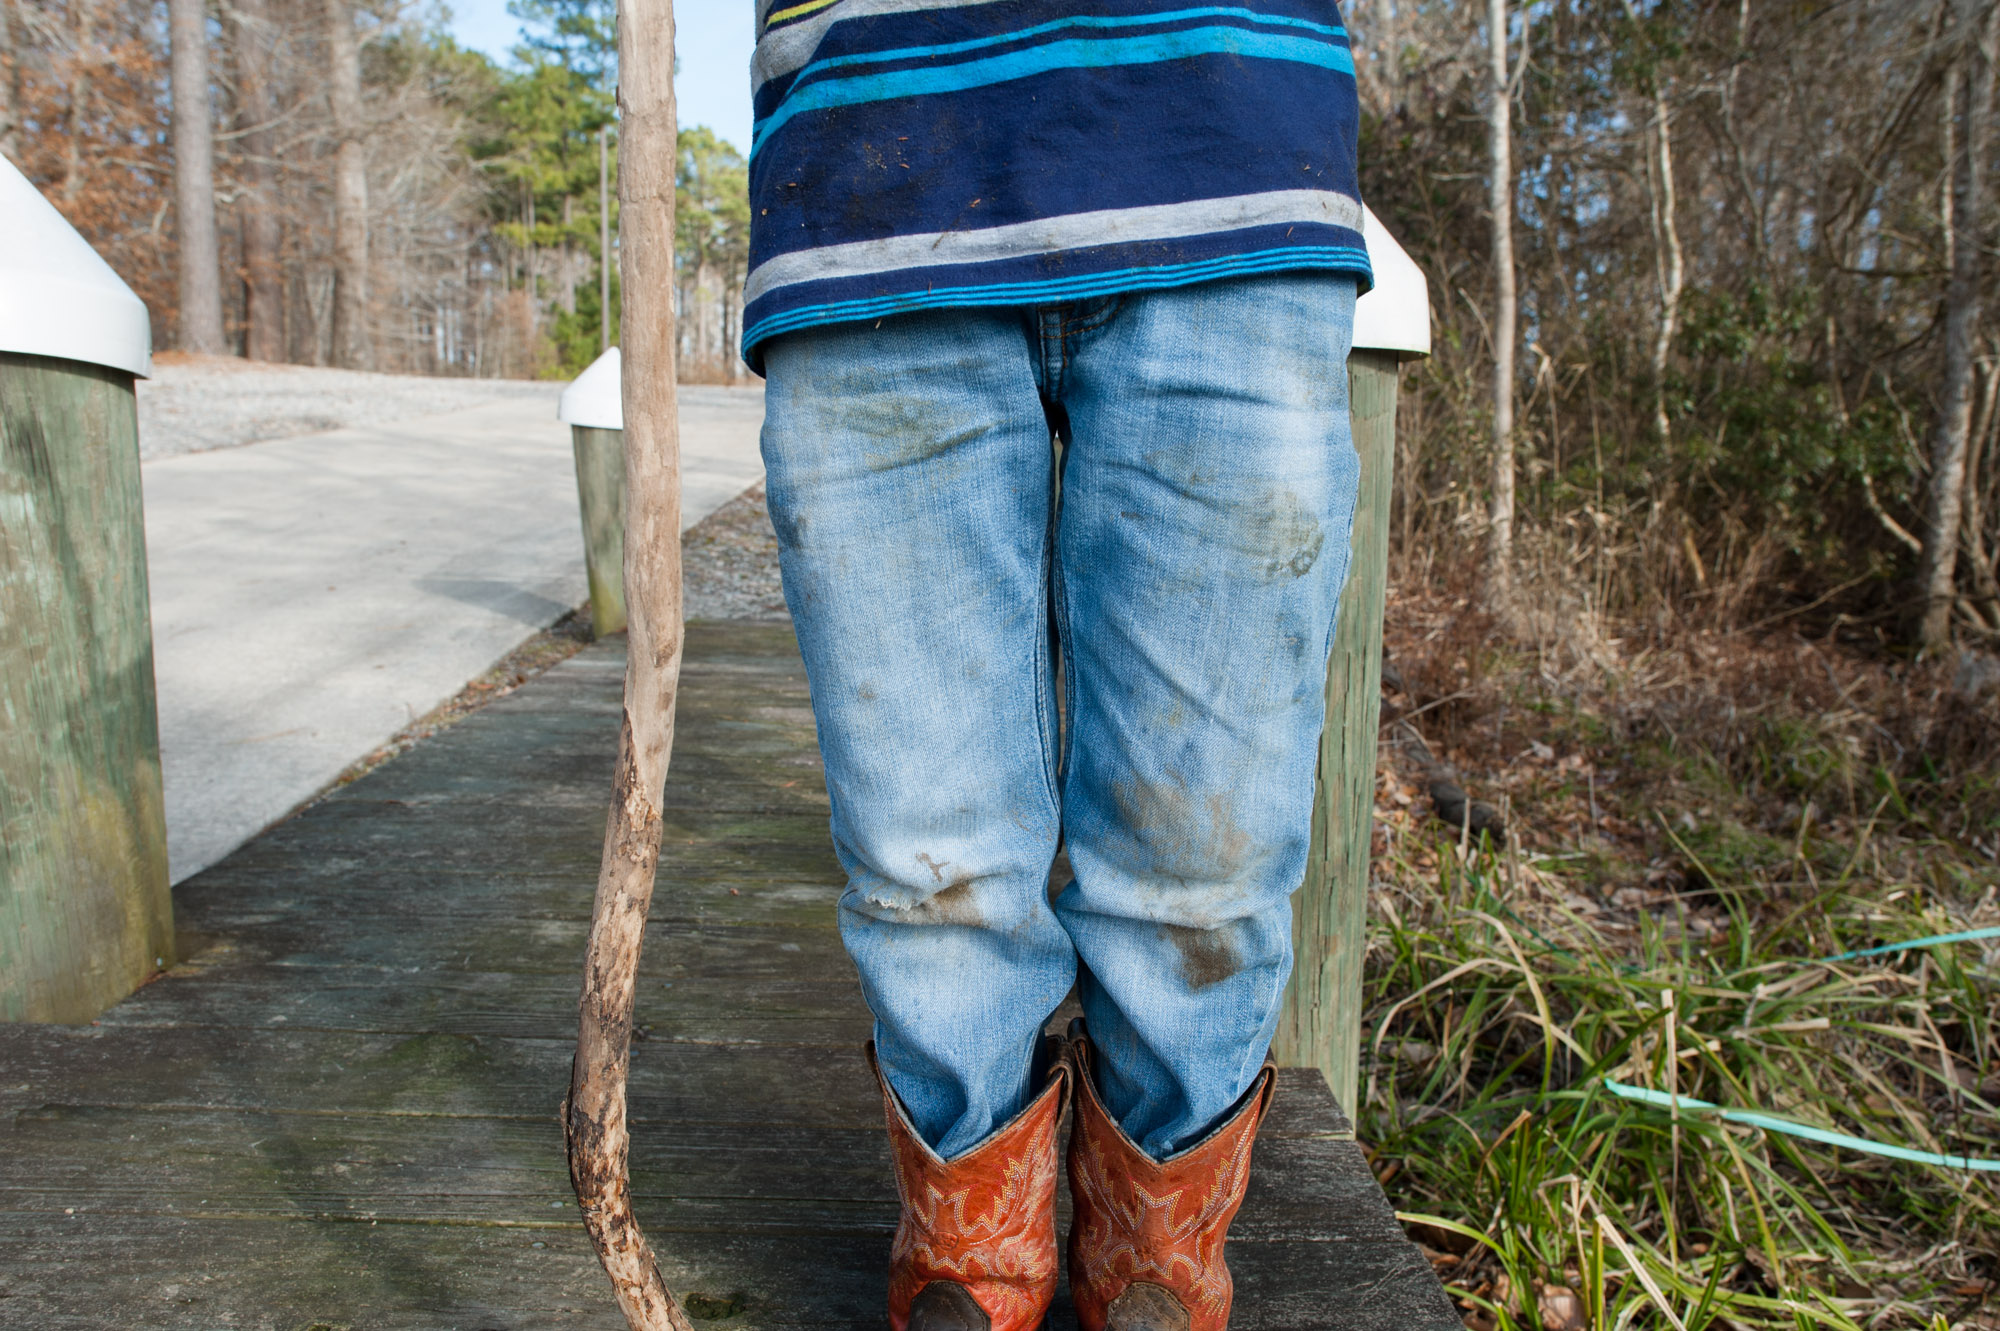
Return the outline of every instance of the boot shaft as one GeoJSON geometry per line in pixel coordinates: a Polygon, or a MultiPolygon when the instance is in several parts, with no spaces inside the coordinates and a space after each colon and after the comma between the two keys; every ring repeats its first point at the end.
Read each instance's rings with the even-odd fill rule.
{"type": "Polygon", "coordinates": [[[1054,1296],[1058,1271],[1054,1221],[1059,1129],[1072,1078],[1066,1061],[1055,1064],[1041,1092],[1022,1112],[970,1152],[946,1162],[922,1140],[875,1062],[872,1044],[868,1053],[883,1094],[901,1211],[891,1254],[889,1308],[891,1331],[1035,1331],[1054,1296]]]}
{"type": "Polygon", "coordinates": [[[1080,1331],[1226,1331],[1234,1290],[1223,1252],[1228,1228],[1241,1205],[1249,1176],[1252,1145],[1273,1093],[1276,1070],[1267,1062],[1233,1114],[1199,1143],[1161,1162],[1150,1158],[1125,1135],[1096,1094],[1088,1038],[1079,1031],[1072,1038],[1076,1109],[1066,1164],[1075,1214],[1069,1244],[1069,1271],[1080,1331]]]}

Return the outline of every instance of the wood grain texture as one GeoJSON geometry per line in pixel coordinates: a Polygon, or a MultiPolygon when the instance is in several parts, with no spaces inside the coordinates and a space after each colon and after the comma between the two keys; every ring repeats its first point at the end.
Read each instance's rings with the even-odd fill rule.
{"type": "Polygon", "coordinates": [[[623,582],[623,539],[625,515],[623,431],[572,425],[572,439],[594,633],[600,637],[625,630],[627,622],[623,582]]]}
{"type": "Polygon", "coordinates": [[[1362,468],[1348,581],[1342,595],[1326,683],[1327,720],[1321,738],[1312,838],[1304,884],[1294,903],[1295,969],[1273,1048],[1281,1064],[1319,1068],[1341,1105],[1354,1104],[1360,1049],[1360,1014],[1370,864],[1388,536],[1392,489],[1398,362],[1390,352],[1355,351],[1349,361],[1352,433],[1362,468]]]}
{"type": "Polygon", "coordinates": [[[621,326],[626,514],[623,559],[628,641],[622,726],[580,994],[576,1058],[562,1114],[571,1182],[593,1243],[632,1331],[693,1331],[688,1315],[669,1288],[632,1207],[626,1094],[637,974],[661,845],[661,803],[674,741],[676,695],[684,646],[680,531],[681,489],[673,308],[676,180],[679,158],[674,96],[674,16],[670,0],[630,0],[618,8],[622,142],[619,187],[621,226],[621,326]]]}
{"type": "MultiPolygon", "coordinates": [[[[0,1025],[0,1322],[58,1329],[128,1325],[194,1331],[223,1326],[494,1329],[622,1326],[566,1179],[559,1108],[571,1075],[577,973],[620,718],[622,642],[603,641],[331,796],[175,890],[189,960],[85,1027],[0,1025]]],[[[818,786],[803,669],[782,625],[690,624],[673,771],[661,798],[661,889],[638,972],[628,1086],[631,1200],[696,1328],[880,1328],[894,1203],[879,1101],[860,1049],[868,1021],[834,923],[842,878],[828,842],[826,810],[784,783],[818,786]]],[[[1317,1069],[1284,1069],[1229,1250],[1238,1285],[1235,1331],[1448,1331],[1460,1324],[1419,1250],[1407,1242],[1317,1069]]],[[[1074,1327],[1060,1295],[1051,1327],[1074,1327]]]]}
{"type": "Polygon", "coordinates": [[[0,1020],[82,1022],[130,992],[174,954],[142,519],[135,399],[130,374],[69,361],[0,353],[0,1020]]]}

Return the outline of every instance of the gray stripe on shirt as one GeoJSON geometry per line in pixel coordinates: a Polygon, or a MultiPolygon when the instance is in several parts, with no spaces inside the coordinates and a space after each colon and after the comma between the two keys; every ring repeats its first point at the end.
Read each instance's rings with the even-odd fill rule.
{"type": "MultiPolygon", "coordinates": [[[[835,4],[817,14],[758,39],[751,66],[752,97],[766,82],[801,68],[811,60],[826,29],[843,19],[894,13],[965,7],[995,3],[999,0],[836,0],[835,4]]],[[[765,0],[759,16],[760,26],[774,7],[781,11],[792,6],[765,0]]]]}
{"type": "Polygon", "coordinates": [[[1065,215],[994,227],[886,237],[789,252],[772,257],[749,273],[743,298],[745,306],[778,288],[801,282],[845,278],[924,267],[983,262],[1116,243],[1170,239],[1274,225],[1313,223],[1360,229],[1362,214],[1360,200],[1334,191],[1284,190],[1271,192],[1065,215]]]}

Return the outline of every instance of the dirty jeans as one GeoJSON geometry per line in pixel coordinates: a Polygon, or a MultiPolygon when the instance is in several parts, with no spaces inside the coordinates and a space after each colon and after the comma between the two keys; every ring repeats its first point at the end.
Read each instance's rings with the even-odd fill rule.
{"type": "Polygon", "coordinates": [[[1102,1098],[1131,1138],[1156,1159],[1195,1143],[1245,1092],[1266,1055],[1291,967],[1291,907],[1306,861],[1327,652],[1346,570],[1359,467],[1349,434],[1346,368],[1356,287],[1347,276],[1296,272],[1050,306],[931,311],[787,334],[769,344],[763,454],[786,594],[807,667],[845,889],[838,921],[873,1013],[880,1064],[922,1135],[947,1160],[975,1146],[1027,1104],[1037,1033],[1074,984],[1098,1048],[1102,1098]],[[1074,876],[1051,901],[1050,870],[1061,837],[1074,876]],[[1051,430],[1064,441],[1057,508],[1051,430]]]}

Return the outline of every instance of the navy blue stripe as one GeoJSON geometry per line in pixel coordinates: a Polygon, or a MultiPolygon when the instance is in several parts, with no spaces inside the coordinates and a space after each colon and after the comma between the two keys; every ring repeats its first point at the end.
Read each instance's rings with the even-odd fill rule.
{"type": "MultiPolygon", "coordinates": [[[[1002,2],[841,20],[826,30],[811,60],[802,67],[775,77],[755,91],[753,114],[760,123],[769,116],[795,84],[813,70],[884,59],[889,53],[912,51],[977,50],[981,44],[1021,44],[1039,40],[1031,34],[1048,27],[1050,5],[1040,0],[1002,2]]],[[[1188,26],[1193,21],[1169,17],[1191,11],[1185,0],[1170,5],[1158,0],[1074,0],[1059,7],[1068,14],[1059,22],[1113,28],[1125,25],[1188,26]]],[[[1226,7],[1254,17],[1237,21],[1315,34],[1346,47],[1348,40],[1332,3],[1307,1],[1303,3],[1242,5],[1226,7]]]]}
{"type": "Polygon", "coordinates": [[[1016,51],[941,67],[920,67],[796,86],[754,132],[751,153],[753,161],[763,143],[794,116],[813,111],[884,100],[932,96],[1016,81],[1054,70],[1157,64],[1211,56],[1315,66],[1354,76],[1352,56],[1348,49],[1313,38],[1257,32],[1233,26],[1210,25],[1178,31],[1120,38],[1067,38],[1016,51]]]}
{"type": "Polygon", "coordinates": [[[1017,89],[996,87],[955,95],[947,107],[924,102],[879,103],[794,122],[751,165],[753,269],[776,253],[883,236],[993,227],[1063,215],[1285,189],[1355,190],[1354,85],[1344,77],[1316,69],[1276,81],[1262,68],[1238,68],[1219,61],[1205,79],[1159,80],[1156,70],[1058,71],[1017,89]],[[1022,111],[1037,106],[1060,107],[1060,115],[1030,116],[1022,111]]]}
{"type": "Polygon", "coordinates": [[[1232,7],[1209,6],[1154,14],[1111,16],[1077,15],[1045,22],[1020,30],[943,43],[846,54],[814,61],[793,74],[793,87],[830,72],[903,62],[934,61],[942,57],[980,51],[991,53],[1005,45],[1027,45],[1056,33],[1083,30],[1106,32],[1141,26],[1175,29],[1219,23],[1252,28],[1260,26],[1311,33],[1343,49],[1349,44],[1343,29],[1296,19],[1262,15],[1250,10],[1232,7]]]}

